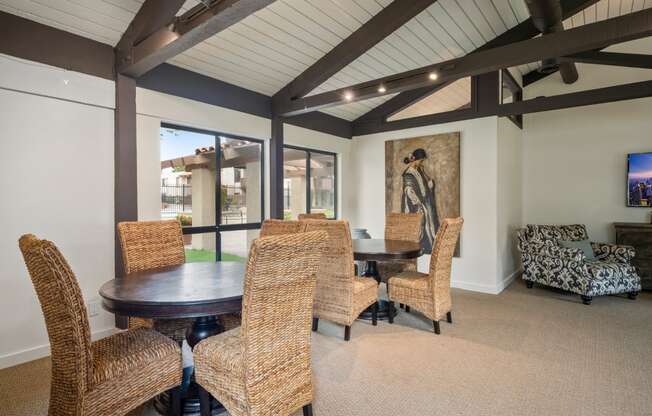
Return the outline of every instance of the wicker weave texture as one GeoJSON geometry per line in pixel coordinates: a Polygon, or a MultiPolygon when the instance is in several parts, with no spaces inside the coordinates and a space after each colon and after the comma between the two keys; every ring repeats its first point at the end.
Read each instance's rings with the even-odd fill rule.
{"type": "Polygon", "coordinates": [[[301,220],[314,219],[319,220],[323,220],[327,219],[327,217],[325,213],[303,213],[298,215],[298,219],[301,220]]]}
{"type": "Polygon", "coordinates": [[[452,303],[450,292],[450,279],[452,260],[463,223],[463,218],[444,219],[439,229],[433,247],[429,274],[412,271],[403,272],[389,279],[389,298],[393,301],[405,304],[421,312],[430,319],[436,321],[443,317],[447,312],[451,311],[452,303]]]}
{"type": "Polygon", "coordinates": [[[377,282],[371,278],[356,278],[354,270],[354,261],[351,236],[348,222],[344,220],[335,221],[329,220],[308,220],[303,222],[305,232],[324,230],[328,233],[328,247],[321,260],[317,280],[314,308],[314,317],[329,320],[349,327],[362,311],[377,301],[377,282]]]}
{"type": "Polygon", "coordinates": [[[54,244],[46,240],[40,240],[32,235],[23,235],[18,242],[43,311],[51,347],[52,363],[51,389],[48,416],[100,416],[123,415],[158,394],[181,383],[181,353],[177,344],[160,334],[144,328],[128,331],[91,343],[88,319],[81,292],[75,276],[65,259],[54,244]]]}
{"type": "Polygon", "coordinates": [[[299,221],[287,220],[272,219],[268,219],[263,222],[259,236],[262,237],[290,234],[300,232],[302,226],[299,221]]]}
{"type": "Polygon", "coordinates": [[[195,373],[197,382],[219,400],[227,409],[232,416],[249,415],[288,415],[305,405],[312,402],[313,390],[311,378],[310,343],[312,309],[317,273],[321,256],[326,248],[327,234],[323,232],[310,232],[258,238],[253,244],[248,262],[244,289],[241,327],[204,340],[194,347],[195,373]]]}
{"type": "MultiPolygon", "coordinates": [[[[411,241],[417,243],[421,241],[422,223],[423,215],[420,213],[391,213],[386,216],[384,238],[390,240],[411,241]]],[[[407,271],[417,271],[417,259],[410,259],[408,260],[382,261],[377,263],[379,274],[384,282],[391,276],[407,271]]]]}

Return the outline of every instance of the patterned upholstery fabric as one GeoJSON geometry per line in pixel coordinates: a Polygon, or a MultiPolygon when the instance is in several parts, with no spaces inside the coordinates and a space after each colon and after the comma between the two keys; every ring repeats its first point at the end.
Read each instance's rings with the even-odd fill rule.
{"type": "Polygon", "coordinates": [[[518,247],[520,251],[524,270],[523,280],[535,282],[590,297],[594,296],[637,292],[641,290],[640,279],[630,262],[635,254],[633,247],[591,242],[597,260],[588,261],[581,250],[561,247],[557,244],[559,240],[575,241],[589,239],[584,225],[528,225],[518,232],[518,247]]]}

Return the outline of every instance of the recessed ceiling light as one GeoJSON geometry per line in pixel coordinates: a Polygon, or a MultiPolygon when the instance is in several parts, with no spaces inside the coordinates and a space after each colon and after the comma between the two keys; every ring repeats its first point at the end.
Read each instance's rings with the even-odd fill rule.
{"type": "Polygon", "coordinates": [[[380,93],[384,93],[386,92],[386,88],[382,85],[380,85],[378,89],[379,94],[380,93]]]}
{"type": "Polygon", "coordinates": [[[436,80],[438,78],[438,74],[435,72],[431,72],[429,75],[430,80],[436,80]]]}
{"type": "Polygon", "coordinates": [[[344,96],[345,100],[350,101],[353,99],[353,93],[351,92],[345,92],[344,96]]]}

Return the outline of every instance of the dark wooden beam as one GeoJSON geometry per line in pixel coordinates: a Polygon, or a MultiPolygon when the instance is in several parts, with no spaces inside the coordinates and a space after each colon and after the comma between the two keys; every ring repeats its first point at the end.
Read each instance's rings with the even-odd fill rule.
{"type": "Polygon", "coordinates": [[[212,3],[207,9],[202,3],[175,19],[173,24],[162,28],[156,31],[131,48],[126,51],[120,51],[119,60],[120,64],[118,68],[120,73],[134,77],[140,76],[171,58],[179,54],[238,22],[253,13],[276,1],[274,0],[224,0],[212,3]]]}
{"type": "Polygon", "coordinates": [[[284,141],[283,120],[281,117],[275,116],[272,119],[272,124],[270,146],[270,217],[277,219],[284,219],[284,192],[283,181],[284,177],[283,166],[284,157],[283,150],[284,141]]]}
{"type": "Polygon", "coordinates": [[[344,138],[352,138],[352,123],[347,120],[321,112],[312,112],[288,118],[284,120],[285,124],[289,124],[325,133],[344,138]]]}
{"type": "Polygon", "coordinates": [[[472,77],[471,90],[471,107],[463,109],[391,121],[377,118],[371,119],[367,119],[353,123],[353,135],[358,136],[383,132],[406,129],[453,122],[495,115],[499,102],[499,81],[498,71],[487,73],[472,77]]]}
{"type": "Polygon", "coordinates": [[[479,52],[451,60],[340,89],[295,100],[285,107],[280,108],[280,115],[290,116],[346,103],[424,87],[433,84],[428,74],[437,73],[439,82],[480,74],[544,59],[568,55],[591,50],[599,49],[612,45],[652,35],[652,9],[645,10],[560,32],[552,33],[535,38],[492,49],[479,52]],[[380,84],[385,86],[384,92],[377,91],[380,84]],[[350,93],[354,96],[351,100],[344,97],[350,93]]]}
{"type": "Polygon", "coordinates": [[[540,112],[583,106],[600,104],[648,97],[652,97],[652,81],[645,81],[584,91],[547,97],[540,97],[515,103],[503,104],[498,107],[497,115],[502,116],[507,116],[540,112]]]}
{"type": "Polygon", "coordinates": [[[163,27],[172,23],[177,13],[186,0],[168,0],[164,1],[156,0],[146,0],[141,6],[134,18],[115,47],[116,51],[121,59],[125,59],[125,62],[119,61],[118,65],[128,62],[130,57],[129,54],[133,46],[163,27]]]}
{"type": "MultiPolygon", "coordinates": [[[[116,100],[114,134],[114,217],[115,225],[123,221],[134,221],[138,219],[137,191],[137,149],[136,126],[136,82],[131,78],[118,74],[116,78],[115,90],[116,94],[116,100]]],[[[115,249],[115,274],[119,277],[124,276],[124,270],[121,249],[116,227],[114,227],[115,249]]],[[[126,318],[116,316],[116,324],[122,328],[126,328],[126,318]]]]}
{"type": "MultiPolygon", "coordinates": [[[[388,118],[413,104],[422,100],[439,89],[443,84],[435,85],[414,90],[406,91],[399,94],[356,119],[353,123],[380,117],[388,118]]],[[[473,51],[471,53],[502,46],[512,43],[530,39],[540,33],[530,18],[524,21],[473,51]]],[[[598,0],[562,0],[563,18],[568,18],[598,2],[598,0]]]]}
{"type": "Polygon", "coordinates": [[[651,69],[652,69],[652,55],[628,53],[621,53],[594,51],[589,51],[563,57],[559,61],[567,61],[591,64],[606,65],[651,69]]]}
{"type": "Polygon", "coordinates": [[[309,93],[374,46],[438,0],[395,0],[359,28],[278,92],[273,96],[273,104],[275,108],[296,97],[302,97],[309,93]]]}
{"type": "Polygon", "coordinates": [[[0,12],[0,53],[65,69],[112,80],[114,79],[114,56],[112,47],[105,44],[45,25],[4,12],[0,12]]]}

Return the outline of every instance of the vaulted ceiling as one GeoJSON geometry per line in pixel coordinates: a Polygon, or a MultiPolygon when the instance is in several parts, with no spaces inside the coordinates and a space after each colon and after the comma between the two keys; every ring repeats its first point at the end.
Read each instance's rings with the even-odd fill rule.
{"type": "MultiPolygon", "coordinates": [[[[169,63],[270,96],[277,92],[389,4],[392,0],[279,0],[207,40],[171,59],[169,63]]],[[[332,90],[465,55],[528,18],[529,14],[523,0],[439,0],[315,89],[311,94],[332,90]]],[[[114,46],[118,41],[142,4],[142,0],[0,0],[0,10],[17,15],[114,46]]],[[[563,23],[567,29],[652,7],[652,0],[601,0],[563,23]]],[[[470,83],[461,80],[396,115],[400,118],[458,108],[463,98],[470,95],[470,83]]],[[[333,107],[322,111],[349,120],[353,120],[389,99],[392,95],[333,107]]],[[[538,62],[514,68],[523,75],[538,68],[538,62]]],[[[187,0],[179,14],[198,4],[199,0],[187,0]]]]}

